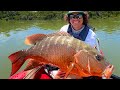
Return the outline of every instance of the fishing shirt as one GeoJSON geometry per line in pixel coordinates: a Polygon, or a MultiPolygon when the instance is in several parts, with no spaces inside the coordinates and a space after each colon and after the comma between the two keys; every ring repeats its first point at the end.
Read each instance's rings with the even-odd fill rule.
{"type": "MultiPolygon", "coordinates": [[[[93,47],[97,46],[96,45],[96,40],[97,36],[96,35],[90,27],[89,30],[85,39],[84,42],[88,44],[93,47]]],[[[74,30],[71,26],[72,30],[72,33],[75,35],[71,35],[74,37],[76,34],[76,36],[80,34],[82,31],[83,29],[84,31],[85,25],[83,25],[83,27],[79,30],[75,31],[77,30],[74,30]]],[[[68,32],[69,24],[65,25],[59,30],[61,31],[68,32]]],[[[82,41],[83,41],[83,40],[82,39],[82,41]]]]}

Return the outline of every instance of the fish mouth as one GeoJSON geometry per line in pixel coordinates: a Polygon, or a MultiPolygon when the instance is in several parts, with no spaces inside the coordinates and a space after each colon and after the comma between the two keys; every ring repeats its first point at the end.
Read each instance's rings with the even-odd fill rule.
{"type": "Polygon", "coordinates": [[[108,65],[105,70],[104,70],[102,75],[102,79],[110,79],[111,76],[114,69],[114,66],[112,65],[108,65]]]}

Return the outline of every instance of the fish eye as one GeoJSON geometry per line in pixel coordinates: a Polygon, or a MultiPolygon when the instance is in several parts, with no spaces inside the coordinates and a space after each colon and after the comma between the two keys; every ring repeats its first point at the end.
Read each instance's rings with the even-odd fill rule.
{"type": "Polygon", "coordinates": [[[95,56],[98,61],[100,61],[101,60],[101,56],[99,55],[97,55],[95,56]]]}

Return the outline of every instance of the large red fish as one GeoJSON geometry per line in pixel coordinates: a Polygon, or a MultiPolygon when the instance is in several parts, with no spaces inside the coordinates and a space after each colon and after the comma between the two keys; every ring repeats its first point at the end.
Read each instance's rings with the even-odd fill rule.
{"type": "Polygon", "coordinates": [[[25,40],[26,44],[34,44],[31,48],[27,49],[21,50],[10,55],[9,58],[12,62],[12,70],[11,75],[12,75],[17,72],[26,60],[32,58],[33,60],[33,62],[37,63],[35,66],[27,68],[26,70],[31,69],[35,67],[37,67],[37,65],[44,64],[48,64],[53,65],[59,67],[62,71],[66,72],[65,78],[66,76],[67,78],[68,74],[73,74],[80,77],[98,76],[100,77],[104,76],[106,78],[110,78],[111,75],[113,70],[113,65],[111,65],[107,62],[105,60],[103,56],[98,53],[98,51],[82,41],[79,40],[67,34],[63,33],[57,34],[59,33],[55,33],[53,34],[47,34],[49,35],[41,34],[36,34],[31,36],[33,37],[29,37],[25,40]]]}

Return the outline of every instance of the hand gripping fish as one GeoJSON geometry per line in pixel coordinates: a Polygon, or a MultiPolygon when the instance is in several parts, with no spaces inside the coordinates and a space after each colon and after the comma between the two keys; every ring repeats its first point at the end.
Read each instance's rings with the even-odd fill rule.
{"type": "Polygon", "coordinates": [[[15,74],[20,68],[23,65],[25,61],[29,59],[33,59],[33,62],[38,63],[34,66],[26,69],[25,70],[31,69],[35,67],[40,64],[48,64],[59,67],[62,71],[66,72],[65,79],[69,74],[73,74],[77,76],[82,77],[96,76],[101,77],[110,78],[111,75],[113,71],[113,65],[109,64],[105,59],[103,56],[101,56],[97,50],[84,42],[73,37],[68,34],[64,33],[55,33],[51,34],[35,34],[31,36],[28,36],[25,41],[26,44],[34,44],[30,48],[22,50],[19,51],[12,54],[8,57],[10,59],[12,63],[12,68],[11,75],[15,74]]]}

